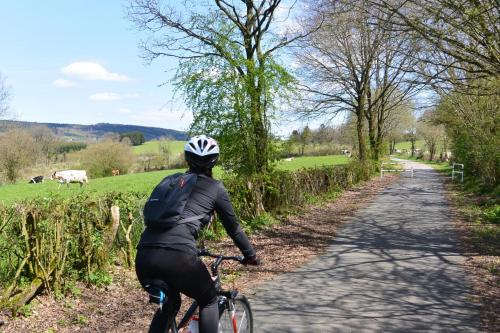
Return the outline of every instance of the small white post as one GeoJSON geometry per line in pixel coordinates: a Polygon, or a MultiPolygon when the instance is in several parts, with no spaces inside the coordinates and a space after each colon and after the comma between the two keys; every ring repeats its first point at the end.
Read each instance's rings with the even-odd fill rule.
{"type": "Polygon", "coordinates": [[[461,181],[463,184],[464,174],[464,164],[459,164],[454,162],[452,166],[452,181],[453,181],[455,177],[455,173],[460,174],[461,176],[461,181]],[[456,170],[455,167],[456,166],[458,166],[460,169],[460,171],[456,170]]]}
{"type": "Polygon", "coordinates": [[[411,170],[411,178],[414,178],[414,169],[412,165],[411,170]]]}

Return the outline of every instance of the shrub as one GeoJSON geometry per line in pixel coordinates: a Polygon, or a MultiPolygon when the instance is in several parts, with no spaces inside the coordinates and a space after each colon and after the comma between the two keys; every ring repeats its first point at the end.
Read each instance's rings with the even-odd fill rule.
{"type": "Polygon", "coordinates": [[[500,78],[484,84],[486,86],[469,91],[467,95],[459,92],[453,92],[443,97],[437,109],[437,121],[445,125],[453,146],[454,159],[459,163],[464,163],[466,174],[479,180],[484,188],[490,190],[497,187],[500,176],[500,155],[497,150],[500,145],[500,136],[498,130],[500,115],[500,110],[498,106],[500,102],[500,78]],[[489,90],[493,90],[493,95],[483,93],[489,90]]]}
{"type": "Polygon", "coordinates": [[[278,213],[291,207],[303,205],[307,200],[309,196],[323,194],[335,190],[348,188],[354,184],[366,179],[376,171],[376,165],[368,161],[362,166],[358,161],[350,164],[328,167],[304,169],[293,172],[281,171],[277,170],[264,175],[255,175],[251,177],[233,177],[225,179],[224,183],[230,194],[236,211],[242,220],[252,221],[264,212],[278,213]]]}
{"type": "Polygon", "coordinates": [[[84,149],[87,148],[87,144],[82,142],[57,142],[52,147],[54,154],[60,154],[69,153],[75,151],[79,151],[84,149]]]}
{"type": "Polygon", "coordinates": [[[484,217],[488,222],[496,224],[500,224],[500,205],[496,204],[492,206],[485,209],[484,209],[483,213],[484,217]]]}
{"type": "Polygon", "coordinates": [[[145,138],[143,133],[138,131],[132,131],[134,132],[130,132],[120,133],[120,137],[119,140],[120,142],[127,138],[129,141],[133,146],[137,146],[142,144],[145,142],[145,138]]]}
{"type": "Polygon", "coordinates": [[[7,181],[13,183],[18,179],[21,169],[26,167],[36,160],[39,152],[38,148],[34,140],[27,131],[20,129],[13,129],[0,136],[0,167],[7,181]]]}
{"type": "Polygon", "coordinates": [[[128,171],[135,161],[136,157],[130,146],[119,142],[105,141],[106,142],[97,143],[90,146],[86,149],[82,151],[82,166],[87,170],[91,177],[103,177],[112,175],[112,170],[118,169],[122,173],[127,173],[128,171]]]}
{"type": "Polygon", "coordinates": [[[22,306],[22,300],[31,299],[24,292],[33,292],[42,286],[57,292],[65,292],[65,286],[70,286],[75,279],[82,279],[93,284],[104,285],[110,282],[109,276],[105,274],[107,266],[116,258],[121,258],[122,263],[129,264],[135,253],[135,245],[143,228],[141,210],[145,198],[144,194],[132,192],[127,194],[111,193],[95,199],[83,194],[69,199],[58,197],[32,199],[9,207],[0,206],[0,244],[0,306],[22,306]],[[120,206],[120,225],[116,225],[111,217],[111,205],[120,206]],[[32,290],[30,286],[39,285],[32,290]]]}

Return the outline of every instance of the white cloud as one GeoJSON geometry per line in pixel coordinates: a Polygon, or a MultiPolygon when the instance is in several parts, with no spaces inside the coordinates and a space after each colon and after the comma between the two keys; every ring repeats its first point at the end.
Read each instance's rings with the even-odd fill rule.
{"type": "Polygon", "coordinates": [[[57,79],[52,82],[52,83],[54,86],[59,87],[66,88],[78,86],[78,85],[76,82],[64,79],[57,79]]]}
{"type": "Polygon", "coordinates": [[[61,69],[61,72],[66,75],[86,80],[95,80],[114,81],[125,82],[130,81],[130,78],[125,75],[111,72],[98,63],[92,62],[74,62],[65,67],[61,69]]]}
{"type": "Polygon", "coordinates": [[[120,108],[117,112],[120,114],[130,114],[133,112],[130,109],[126,108],[120,108]]]}
{"type": "Polygon", "coordinates": [[[115,101],[119,100],[136,98],[140,95],[136,94],[122,94],[106,92],[102,92],[104,93],[97,93],[90,96],[89,97],[90,100],[97,101],[115,101]]]}

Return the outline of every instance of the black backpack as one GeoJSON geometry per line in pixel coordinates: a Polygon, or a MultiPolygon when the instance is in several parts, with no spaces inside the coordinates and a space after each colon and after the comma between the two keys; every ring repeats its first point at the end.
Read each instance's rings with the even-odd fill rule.
{"type": "Polygon", "coordinates": [[[169,228],[181,223],[190,222],[201,219],[206,215],[199,215],[180,220],[181,215],[193,189],[197,181],[197,174],[193,173],[176,173],[176,174],[165,177],[155,188],[146,203],[143,212],[146,226],[154,228],[169,228]]]}

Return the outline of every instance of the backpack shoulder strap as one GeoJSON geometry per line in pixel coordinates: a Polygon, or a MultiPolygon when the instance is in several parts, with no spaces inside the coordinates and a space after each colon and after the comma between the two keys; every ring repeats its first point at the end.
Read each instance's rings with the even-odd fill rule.
{"type": "MultiPolygon", "coordinates": [[[[187,223],[199,220],[205,217],[207,215],[205,214],[199,214],[201,215],[197,215],[193,216],[178,220],[177,222],[178,224],[187,223]]],[[[198,179],[198,177],[202,176],[202,175],[194,173],[187,173],[188,177],[190,177],[192,180],[194,177],[194,180],[191,186],[194,187],[198,179]]],[[[187,199],[185,204],[187,204],[187,200],[188,201],[191,194],[191,190],[187,199]]]]}
{"type": "Polygon", "coordinates": [[[186,223],[191,222],[202,219],[203,218],[207,215],[205,214],[200,214],[202,215],[198,215],[190,217],[177,221],[177,223],[181,224],[182,223],[186,223]]]}

